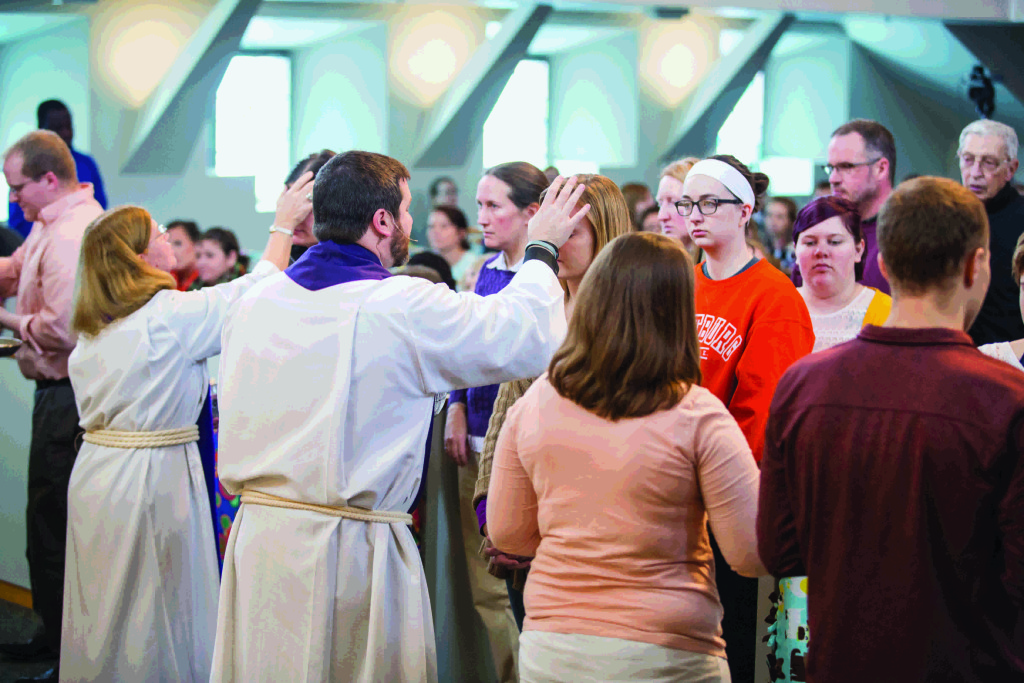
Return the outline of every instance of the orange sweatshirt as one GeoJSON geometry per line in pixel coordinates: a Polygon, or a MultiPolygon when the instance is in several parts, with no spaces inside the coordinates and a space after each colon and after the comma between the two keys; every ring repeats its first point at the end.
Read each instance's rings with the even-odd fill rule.
{"type": "Polygon", "coordinates": [[[696,267],[696,315],[701,354],[702,384],[724,403],[743,431],[756,461],[760,462],[763,453],[765,430],[771,400],[780,377],[795,361],[811,352],[815,339],[807,307],[794,285],[784,274],[762,259],[745,271],[724,280],[713,280],[704,275],[700,263],[696,267]]]}

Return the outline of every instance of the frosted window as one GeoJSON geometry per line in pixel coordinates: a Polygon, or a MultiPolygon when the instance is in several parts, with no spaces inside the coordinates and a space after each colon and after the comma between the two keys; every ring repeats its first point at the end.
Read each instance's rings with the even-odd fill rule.
{"type": "Polygon", "coordinates": [[[542,169],[548,165],[549,79],[549,64],[544,60],[527,59],[520,61],[483,126],[483,164],[485,168],[510,161],[526,161],[542,169]]]}
{"type": "Polygon", "coordinates": [[[814,164],[812,159],[781,157],[772,157],[761,160],[758,170],[768,175],[770,179],[769,194],[773,196],[809,196],[813,194],[814,184],[814,164]]]}
{"type": "Polygon", "coordinates": [[[285,176],[290,168],[289,143],[291,135],[291,59],[281,55],[242,55],[233,57],[216,92],[215,105],[214,171],[217,176],[251,176],[255,178],[256,211],[273,212],[285,176]]]}
{"type": "Polygon", "coordinates": [[[717,137],[716,154],[730,154],[749,166],[757,163],[761,157],[764,117],[764,72],[758,72],[753,79],[720,129],[717,137]]]}
{"type": "Polygon", "coordinates": [[[571,175],[592,174],[599,174],[599,166],[598,162],[578,160],[556,160],[553,164],[559,171],[562,176],[567,177],[571,175]]]}

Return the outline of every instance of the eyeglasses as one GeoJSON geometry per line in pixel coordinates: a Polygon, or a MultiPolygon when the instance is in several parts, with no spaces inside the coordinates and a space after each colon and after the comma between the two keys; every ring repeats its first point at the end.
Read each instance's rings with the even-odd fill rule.
{"type": "Polygon", "coordinates": [[[827,175],[831,176],[833,172],[837,172],[841,175],[845,175],[857,167],[864,166],[868,166],[880,161],[883,157],[879,156],[873,160],[862,162],[843,162],[832,165],[833,164],[826,164],[821,167],[827,175]]]}
{"type": "Polygon", "coordinates": [[[974,167],[977,162],[983,173],[990,174],[994,172],[1004,163],[1009,159],[997,160],[990,157],[975,157],[974,155],[965,153],[958,155],[961,168],[969,169],[974,167]]]}
{"type": "Polygon", "coordinates": [[[14,194],[20,194],[26,186],[32,183],[38,182],[43,177],[42,175],[37,178],[33,178],[26,181],[26,182],[19,185],[9,185],[9,195],[14,194]]]}
{"type": "Polygon", "coordinates": [[[709,216],[715,214],[720,204],[738,204],[742,205],[744,201],[737,199],[725,199],[710,197],[695,202],[691,200],[685,199],[675,202],[675,206],[679,215],[686,217],[691,215],[695,205],[702,216],[709,216]]]}

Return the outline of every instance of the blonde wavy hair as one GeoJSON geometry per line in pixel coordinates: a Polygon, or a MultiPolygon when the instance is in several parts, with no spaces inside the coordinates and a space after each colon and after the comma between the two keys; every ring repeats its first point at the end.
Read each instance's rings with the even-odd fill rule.
{"type": "MultiPolygon", "coordinates": [[[[595,174],[581,174],[576,176],[578,183],[585,185],[585,190],[577,204],[577,209],[589,203],[591,207],[587,215],[593,230],[594,259],[608,243],[617,237],[634,231],[634,223],[628,203],[618,185],[606,176],[595,174]]],[[[568,297],[568,287],[563,280],[562,285],[568,297]]],[[[547,190],[540,195],[542,201],[547,190]]]]}
{"type": "Polygon", "coordinates": [[[152,218],[146,210],[136,206],[123,206],[105,212],[89,225],[84,234],[77,276],[72,328],[78,333],[90,336],[98,334],[110,324],[133,313],[144,305],[159,291],[177,287],[172,275],[146,263],[140,256],[147,251],[150,242],[152,218]]]}

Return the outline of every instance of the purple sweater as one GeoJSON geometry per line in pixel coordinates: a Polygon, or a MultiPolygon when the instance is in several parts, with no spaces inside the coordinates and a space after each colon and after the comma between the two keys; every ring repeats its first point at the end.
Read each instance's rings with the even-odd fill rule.
{"type": "MultiPolygon", "coordinates": [[[[467,405],[468,427],[468,435],[479,437],[485,436],[495,400],[497,396],[499,384],[452,391],[450,397],[450,403],[463,403],[467,405]]],[[[488,296],[504,289],[511,281],[515,274],[513,271],[490,268],[489,265],[502,256],[498,254],[487,261],[480,271],[474,291],[481,296],[488,296]]]]}

